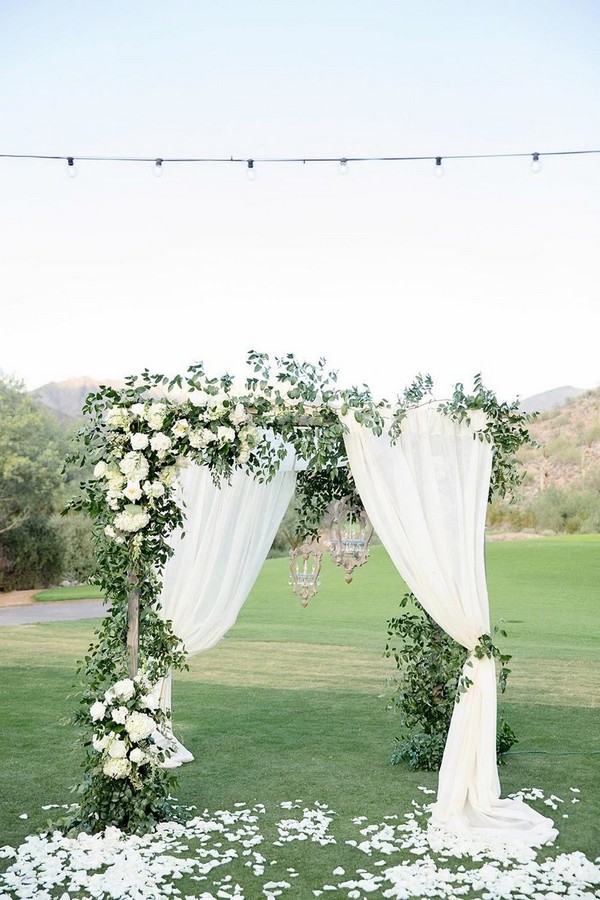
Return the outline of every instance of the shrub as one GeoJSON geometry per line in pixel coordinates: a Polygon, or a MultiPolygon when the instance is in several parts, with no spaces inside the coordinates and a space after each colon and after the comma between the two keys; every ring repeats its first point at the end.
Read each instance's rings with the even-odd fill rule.
{"type": "Polygon", "coordinates": [[[61,578],[82,583],[87,582],[91,579],[95,569],[95,557],[93,552],[91,523],[89,517],[79,513],[71,513],[56,523],[64,542],[65,548],[61,578]]]}
{"type": "Polygon", "coordinates": [[[531,510],[520,505],[501,499],[496,499],[488,506],[487,519],[487,525],[491,528],[503,528],[517,531],[526,528],[532,528],[535,524],[535,516],[531,510]]]}
{"type": "Polygon", "coordinates": [[[571,439],[564,435],[559,435],[546,443],[545,448],[549,458],[564,464],[568,464],[581,465],[581,449],[575,445],[571,439]]]}
{"type": "Polygon", "coordinates": [[[267,558],[275,558],[288,556],[291,549],[298,544],[298,540],[296,532],[299,523],[299,519],[296,509],[296,501],[294,496],[291,501],[277,532],[267,558]]]}
{"type": "MultiPolygon", "coordinates": [[[[452,714],[458,693],[465,687],[461,683],[462,669],[468,655],[466,649],[455,641],[421,608],[413,594],[407,593],[401,601],[402,616],[388,620],[388,638],[384,655],[395,659],[398,670],[394,695],[391,699],[390,708],[399,711],[403,733],[398,739],[391,758],[392,765],[404,761],[413,769],[437,770],[440,765],[452,714]]],[[[497,752],[499,761],[516,741],[514,733],[508,724],[501,718],[497,733],[497,752]]],[[[504,664],[510,657],[503,656],[500,683],[501,690],[505,689],[508,672],[504,664]]]]}
{"type": "Polygon", "coordinates": [[[549,529],[559,533],[595,533],[600,531],[600,493],[596,490],[561,490],[551,487],[534,499],[531,505],[531,510],[534,516],[536,526],[539,530],[549,529]]]}
{"type": "Polygon", "coordinates": [[[50,519],[41,516],[30,519],[24,524],[0,535],[0,591],[8,591],[44,587],[55,583],[61,578],[65,549],[65,543],[58,527],[50,519]]]}

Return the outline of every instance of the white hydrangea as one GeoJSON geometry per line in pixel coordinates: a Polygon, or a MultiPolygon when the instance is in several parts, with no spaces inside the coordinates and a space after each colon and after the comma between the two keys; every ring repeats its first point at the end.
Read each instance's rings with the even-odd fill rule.
{"type": "Polygon", "coordinates": [[[203,390],[191,392],[188,398],[190,402],[194,407],[199,408],[205,408],[209,403],[211,399],[210,395],[203,390]]]}
{"type": "Polygon", "coordinates": [[[137,765],[141,765],[145,763],[151,757],[147,754],[138,747],[136,747],[130,752],[129,757],[130,760],[137,765]]]}
{"type": "Polygon", "coordinates": [[[102,738],[97,735],[95,733],[92,738],[92,746],[97,752],[102,753],[106,748],[110,741],[110,736],[105,734],[102,738]]]}
{"type": "Polygon", "coordinates": [[[113,739],[108,745],[108,755],[112,758],[122,758],[127,756],[127,745],[125,741],[117,739],[113,739]]]}
{"type": "Polygon", "coordinates": [[[120,490],[112,490],[112,489],[107,492],[106,498],[108,507],[113,510],[117,510],[119,508],[119,504],[122,495],[120,490]]]}
{"type": "Polygon", "coordinates": [[[232,424],[237,426],[245,422],[248,418],[248,414],[245,408],[242,403],[237,403],[230,417],[232,424]]]}
{"type": "Polygon", "coordinates": [[[216,439],[216,435],[209,429],[204,428],[190,432],[189,439],[189,443],[193,448],[198,449],[205,448],[208,444],[216,439]]]}
{"type": "Polygon", "coordinates": [[[132,768],[130,761],[126,757],[120,758],[109,758],[104,762],[103,769],[104,774],[112,778],[119,779],[127,777],[130,773],[132,768]]]}
{"type": "Polygon", "coordinates": [[[111,464],[106,473],[107,489],[113,491],[120,491],[126,482],[126,478],[120,471],[116,465],[111,464]]]}
{"type": "Polygon", "coordinates": [[[176,481],[178,477],[178,470],[176,466],[169,466],[164,469],[161,473],[159,477],[160,482],[168,488],[173,486],[176,481]]]}
{"type": "Polygon", "coordinates": [[[258,443],[260,434],[258,428],[251,425],[242,429],[239,436],[242,444],[251,448],[256,446],[258,443]]]}
{"type": "Polygon", "coordinates": [[[95,478],[99,478],[104,477],[107,471],[108,467],[105,461],[99,461],[94,468],[93,473],[95,478]]]}
{"type": "Polygon", "coordinates": [[[248,462],[250,456],[250,452],[248,448],[243,448],[238,455],[237,458],[238,463],[242,465],[248,462]]]}
{"type": "Polygon", "coordinates": [[[141,740],[148,738],[156,728],[156,724],[153,718],[144,713],[138,712],[132,712],[125,723],[125,727],[132,741],[137,743],[141,740]]]}
{"type": "Polygon", "coordinates": [[[129,678],[126,678],[115,682],[112,688],[113,693],[115,697],[122,699],[126,701],[131,699],[134,695],[135,691],[135,685],[133,680],[129,678]]]}
{"type": "Polygon", "coordinates": [[[163,403],[152,403],[145,410],[144,415],[149,427],[154,431],[158,431],[162,428],[167,411],[167,406],[163,403]]]}
{"type": "Polygon", "coordinates": [[[167,435],[162,432],[158,432],[157,434],[153,435],[150,441],[151,449],[156,452],[159,458],[163,458],[171,446],[171,440],[167,435]]]}
{"type": "Polygon", "coordinates": [[[187,433],[189,429],[189,422],[185,419],[178,419],[175,423],[172,429],[172,433],[178,438],[184,437],[187,433]]]}
{"type": "Polygon", "coordinates": [[[164,495],[165,491],[165,486],[159,481],[152,482],[146,481],[143,485],[143,491],[148,497],[153,498],[158,498],[164,495]]]}
{"type": "Polygon", "coordinates": [[[112,429],[127,429],[130,423],[130,419],[128,411],[126,408],[116,406],[109,409],[106,414],[106,426],[112,429]]]}
{"type": "Polygon", "coordinates": [[[148,461],[145,458],[142,453],[135,451],[131,451],[123,457],[119,464],[120,471],[130,480],[140,481],[147,477],[149,469],[148,461]]]}
{"type": "Polygon", "coordinates": [[[96,701],[90,708],[90,715],[93,721],[98,721],[103,719],[105,715],[106,711],[106,704],[100,701],[96,701]]]}
{"type": "Polygon", "coordinates": [[[108,537],[112,539],[116,538],[116,532],[114,528],[110,525],[107,525],[104,529],[104,534],[108,537]]]}
{"type": "Polygon", "coordinates": [[[142,508],[133,504],[129,504],[125,510],[116,516],[114,521],[115,527],[121,531],[133,533],[145,528],[149,521],[149,514],[142,508]]]}
{"type": "Polygon", "coordinates": [[[112,710],[111,716],[112,720],[118,724],[116,725],[124,725],[128,715],[129,715],[129,711],[126,706],[117,706],[117,708],[112,710]]]}
{"type": "Polygon", "coordinates": [[[223,417],[226,412],[225,406],[222,404],[217,404],[208,408],[207,413],[210,420],[217,420],[223,417]]]}
{"type": "Polygon", "coordinates": [[[140,705],[144,708],[149,709],[153,711],[157,710],[160,704],[160,700],[156,693],[148,693],[140,698],[140,705]]]}
{"type": "Polygon", "coordinates": [[[217,437],[220,442],[223,443],[227,442],[230,443],[234,441],[236,436],[236,433],[234,429],[228,426],[219,426],[217,430],[217,437]]]}
{"type": "Polygon", "coordinates": [[[139,451],[143,450],[148,447],[149,441],[148,435],[140,432],[138,432],[131,435],[130,440],[131,446],[134,451],[139,451]]]}

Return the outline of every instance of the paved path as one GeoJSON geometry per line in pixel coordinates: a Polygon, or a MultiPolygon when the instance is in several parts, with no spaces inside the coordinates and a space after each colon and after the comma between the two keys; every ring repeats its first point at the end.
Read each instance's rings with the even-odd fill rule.
{"type": "Polygon", "coordinates": [[[0,608],[0,626],[7,625],[15,625],[61,621],[69,621],[93,618],[102,618],[107,612],[102,600],[79,600],[77,601],[40,602],[31,605],[23,606],[12,606],[0,608]]]}

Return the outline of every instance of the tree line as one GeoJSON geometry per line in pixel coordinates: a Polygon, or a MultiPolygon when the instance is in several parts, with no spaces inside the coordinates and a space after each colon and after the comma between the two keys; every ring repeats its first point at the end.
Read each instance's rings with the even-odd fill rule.
{"type": "Polygon", "coordinates": [[[60,516],[62,509],[77,490],[81,474],[79,469],[65,469],[63,464],[78,423],[64,424],[51,412],[28,395],[22,382],[12,377],[1,375],[0,380],[0,592],[46,586],[63,580],[86,581],[93,571],[93,559],[89,522],[84,515],[60,516]]]}

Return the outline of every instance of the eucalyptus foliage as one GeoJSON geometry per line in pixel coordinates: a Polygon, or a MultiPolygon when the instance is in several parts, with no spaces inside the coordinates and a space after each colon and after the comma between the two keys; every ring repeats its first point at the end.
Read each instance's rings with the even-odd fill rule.
{"type": "MultiPolygon", "coordinates": [[[[303,461],[306,468],[298,474],[298,536],[316,536],[326,508],[332,500],[351,495],[356,509],[360,507],[344,447],[344,414],[351,412],[356,420],[380,435],[387,429],[392,441],[397,438],[407,410],[429,399],[433,387],[429,376],[419,376],[394,403],[375,399],[367,385],[341,390],[337,385],[337,373],[327,369],[324,359],[315,364],[300,361],[292,354],[271,360],[267,354],[251,351],[248,356],[249,376],[238,385],[229,374],[209,378],[202,364],[192,365],[185,374],[171,378],[145,370],[141,375],[128,377],[123,388],[105,387],[87,397],[83,411],[87,420],[78,435],[78,448],[70,462],[93,467],[94,477],[83,483],[81,496],[70,505],[91,515],[97,568],[95,581],[112,601],[111,608],[80,668],[84,684],[78,721],[83,727],[87,753],[84,782],[79,789],[90,822],[97,831],[114,820],[105,812],[117,803],[122,827],[138,830],[168,814],[172,772],[153,766],[151,778],[106,779],[98,770],[98,760],[91,750],[89,711],[91,702],[128,674],[126,645],[128,596],[135,585],[140,591],[139,663],[152,683],[185,665],[185,650],[169,623],[160,617],[158,605],[163,569],[172,552],[168,539],[174,529],[185,526],[185,511],[178,493],[178,474],[190,461],[208,467],[216,484],[227,480],[240,467],[260,481],[271,480],[290,451],[303,461]]],[[[518,480],[511,452],[526,440],[525,416],[501,403],[476,378],[474,394],[468,396],[458,384],[452,401],[438,407],[457,421],[467,418],[470,409],[485,409],[490,425],[477,437],[494,442],[494,485],[500,492],[509,490],[518,480]]]]}

